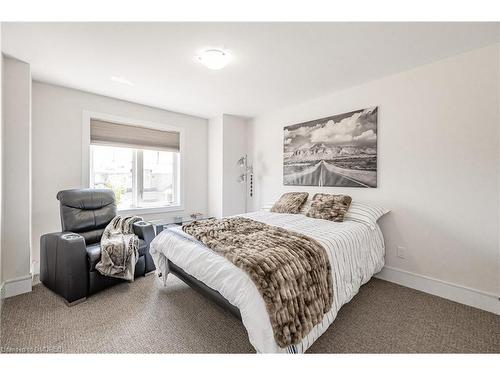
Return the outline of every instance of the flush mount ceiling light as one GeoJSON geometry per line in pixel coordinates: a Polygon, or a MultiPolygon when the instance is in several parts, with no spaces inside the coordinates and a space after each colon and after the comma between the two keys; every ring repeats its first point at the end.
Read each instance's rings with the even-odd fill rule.
{"type": "Polygon", "coordinates": [[[205,66],[210,69],[217,70],[224,68],[228,64],[230,60],[230,56],[228,52],[220,49],[206,49],[197,55],[197,60],[205,66]]]}
{"type": "Polygon", "coordinates": [[[124,77],[122,76],[111,76],[110,79],[111,80],[117,83],[118,83],[130,86],[134,86],[133,82],[132,82],[124,77]]]}

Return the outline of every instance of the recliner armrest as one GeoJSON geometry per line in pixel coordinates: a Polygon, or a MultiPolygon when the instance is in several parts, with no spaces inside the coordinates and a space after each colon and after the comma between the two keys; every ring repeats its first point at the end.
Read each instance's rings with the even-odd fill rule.
{"type": "Polygon", "coordinates": [[[154,238],[155,234],[153,225],[147,222],[143,221],[139,221],[133,224],[134,233],[139,236],[138,237],[146,242],[148,246],[154,238]]]}
{"type": "Polygon", "coordinates": [[[84,238],[79,234],[68,232],[59,232],[46,234],[41,236],[40,241],[41,262],[40,265],[40,279],[43,284],[63,297],[70,303],[80,299],[86,297],[88,290],[88,272],[86,246],[84,238]]]}
{"type": "Polygon", "coordinates": [[[155,238],[155,233],[153,225],[144,221],[140,221],[133,224],[134,233],[138,235],[142,239],[146,242],[147,246],[147,250],[145,256],[145,273],[149,273],[155,270],[154,262],[149,252],[149,248],[151,241],[155,238]]]}

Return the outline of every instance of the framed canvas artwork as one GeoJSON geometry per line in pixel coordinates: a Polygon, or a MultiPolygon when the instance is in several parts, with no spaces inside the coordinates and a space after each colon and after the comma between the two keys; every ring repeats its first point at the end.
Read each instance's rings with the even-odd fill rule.
{"type": "Polygon", "coordinates": [[[283,173],[284,185],[309,186],[367,187],[377,187],[377,107],[373,107],[288,126],[284,127],[284,152],[283,173]]]}

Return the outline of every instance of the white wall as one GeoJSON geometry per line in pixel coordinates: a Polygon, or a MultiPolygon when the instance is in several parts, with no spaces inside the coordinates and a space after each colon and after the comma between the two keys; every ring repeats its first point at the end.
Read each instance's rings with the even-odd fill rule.
{"type": "Polygon", "coordinates": [[[3,150],[3,209],[4,217],[2,221],[2,272],[3,278],[7,283],[27,280],[28,289],[31,287],[30,269],[31,229],[31,73],[29,65],[21,61],[9,58],[5,58],[3,62],[3,150]]]}
{"type": "Polygon", "coordinates": [[[240,117],[224,114],[223,119],[223,204],[222,216],[229,216],[243,213],[246,211],[245,204],[245,184],[237,182],[238,176],[245,170],[237,165],[237,161],[246,154],[246,123],[244,119],[240,117]]]}
{"type": "Polygon", "coordinates": [[[237,162],[241,156],[245,155],[247,147],[246,134],[246,120],[240,117],[226,114],[223,114],[209,120],[209,199],[209,211],[210,215],[218,218],[238,214],[245,212],[245,185],[237,182],[238,177],[242,172],[242,168],[237,166],[237,162]]]}
{"type": "Polygon", "coordinates": [[[158,109],[98,95],[38,82],[33,82],[33,89],[33,259],[39,260],[39,238],[44,233],[60,230],[59,206],[56,197],[58,190],[82,187],[82,113],[86,110],[184,128],[184,211],[150,215],[140,215],[147,219],[182,215],[186,216],[193,212],[207,213],[207,155],[207,120],[200,118],[158,109]]]}
{"type": "MultiPolygon", "coordinates": [[[[3,178],[2,180],[3,172],[3,120],[3,116],[2,112],[3,104],[2,96],[3,88],[2,84],[3,74],[3,66],[2,43],[2,25],[0,22],[0,315],[1,317],[2,306],[2,302],[4,294],[4,283],[2,269],[2,233],[3,205],[3,178]]],[[[1,327],[0,329],[0,339],[1,337],[1,327]]]]}
{"type": "Polygon", "coordinates": [[[223,117],[222,115],[209,120],[208,141],[208,211],[209,215],[218,218],[222,217],[223,175],[223,117]]]}
{"type": "Polygon", "coordinates": [[[274,201],[285,191],[303,190],[312,193],[319,191],[350,194],[353,199],[376,202],[393,211],[380,221],[386,242],[386,265],[493,294],[500,295],[499,268],[499,80],[499,45],[493,45],[343,91],[328,95],[257,117],[249,128],[252,140],[250,144],[255,171],[256,193],[253,203],[254,209],[274,201]],[[379,106],[378,129],[378,185],[377,189],[284,187],[282,182],[283,126],[372,106],[379,106]],[[407,247],[406,260],[395,256],[396,245],[407,247]]]}

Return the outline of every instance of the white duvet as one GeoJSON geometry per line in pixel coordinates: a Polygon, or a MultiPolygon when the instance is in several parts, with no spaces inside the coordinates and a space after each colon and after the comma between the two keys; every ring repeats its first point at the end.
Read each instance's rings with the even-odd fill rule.
{"type": "Polygon", "coordinates": [[[378,225],[372,226],[362,223],[347,220],[341,223],[311,218],[298,214],[282,214],[260,211],[241,216],[301,233],[315,239],[323,245],[327,252],[331,263],[333,284],[334,299],[331,310],[325,314],[322,322],[314,327],[310,333],[299,344],[281,348],[276,344],[265,304],[255,285],[246,273],[190,236],[184,233],[179,226],[161,232],[151,243],[150,252],[158,269],[166,280],[168,273],[167,258],[191,275],[217,291],[240,310],[242,321],[248,333],[250,342],[259,353],[304,352],[323,334],[335,318],[341,306],[350,301],[362,284],[366,283],[373,275],[381,270],[384,264],[384,243],[382,233],[378,225]]]}

